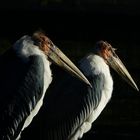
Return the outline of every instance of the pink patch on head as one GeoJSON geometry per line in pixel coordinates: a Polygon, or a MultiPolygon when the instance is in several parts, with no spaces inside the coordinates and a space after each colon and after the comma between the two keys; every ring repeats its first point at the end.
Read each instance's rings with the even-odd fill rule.
{"type": "Polygon", "coordinates": [[[100,56],[102,56],[106,61],[112,54],[112,47],[108,42],[104,41],[100,41],[98,45],[99,45],[100,49],[99,50],[101,51],[98,52],[100,56]]]}
{"type": "Polygon", "coordinates": [[[52,41],[43,33],[41,32],[35,32],[33,35],[33,39],[37,41],[39,44],[40,49],[46,54],[48,54],[48,53],[50,49],[53,45],[52,41]]]}

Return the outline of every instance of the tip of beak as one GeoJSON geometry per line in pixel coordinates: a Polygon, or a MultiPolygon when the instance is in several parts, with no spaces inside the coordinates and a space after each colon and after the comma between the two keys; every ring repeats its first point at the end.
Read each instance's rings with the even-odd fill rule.
{"type": "Polygon", "coordinates": [[[133,82],[129,84],[135,89],[135,90],[139,92],[139,88],[138,87],[132,78],[131,76],[131,82],[133,82]]]}
{"type": "Polygon", "coordinates": [[[91,89],[92,87],[92,86],[89,82],[88,84],[90,87],[91,89]]]}
{"type": "Polygon", "coordinates": [[[135,88],[137,91],[138,92],[139,92],[139,88],[136,86],[135,88]]]}

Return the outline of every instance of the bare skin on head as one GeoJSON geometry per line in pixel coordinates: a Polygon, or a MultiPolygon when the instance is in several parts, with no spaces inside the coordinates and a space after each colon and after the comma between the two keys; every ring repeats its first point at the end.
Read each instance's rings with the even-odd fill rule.
{"type": "Polygon", "coordinates": [[[58,48],[57,47],[44,33],[40,32],[35,32],[32,37],[32,39],[34,42],[34,44],[38,46],[41,51],[43,51],[43,52],[47,57],[50,61],[48,62],[52,62],[58,65],[68,71],[87,84],[91,86],[91,85],[88,80],[78,68],[70,61],[64,53],[62,53],[62,51],[58,48]]]}
{"type": "Polygon", "coordinates": [[[46,53],[44,54],[48,54],[50,49],[50,48],[54,46],[53,42],[46,36],[44,36],[46,35],[41,32],[35,32],[32,37],[34,41],[39,42],[39,44],[37,44],[41,47],[39,48],[44,52],[46,53]]]}
{"type": "Polygon", "coordinates": [[[97,43],[97,44],[99,48],[98,54],[102,57],[103,57],[106,62],[110,57],[111,56],[113,55],[111,54],[115,54],[115,50],[117,50],[111,46],[107,41],[102,41],[102,40],[97,43]]]}
{"type": "Polygon", "coordinates": [[[102,41],[97,42],[96,47],[96,53],[103,58],[105,62],[115,70],[123,79],[127,81],[128,85],[129,84],[138,91],[139,91],[139,90],[136,84],[132,78],[128,71],[124,65],[115,52],[116,49],[111,46],[108,42],[104,41],[100,40],[102,41]]]}

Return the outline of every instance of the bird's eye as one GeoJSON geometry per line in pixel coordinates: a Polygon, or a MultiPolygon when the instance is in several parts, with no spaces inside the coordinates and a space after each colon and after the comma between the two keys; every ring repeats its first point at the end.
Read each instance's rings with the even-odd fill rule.
{"type": "Polygon", "coordinates": [[[53,49],[55,49],[55,45],[50,41],[48,41],[48,46],[52,48],[53,49]]]}

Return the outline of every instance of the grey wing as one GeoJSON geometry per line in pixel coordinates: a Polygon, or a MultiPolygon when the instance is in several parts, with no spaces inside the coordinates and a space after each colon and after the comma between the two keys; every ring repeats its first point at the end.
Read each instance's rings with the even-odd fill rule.
{"type": "Polygon", "coordinates": [[[54,86],[48,90],[47,95],[45,101],[45,106],[42,113],[43,113],[43,119],[42,117],[43,123],[41,124],[43,124],[42,128],[45,130],[45,134],[43,135],[43,139],[56,140],[66,140],[71,139],[71,138],[77,131],[84,122],[90,115],[92,111],[96,109],[98,105],[101,98],[101,93],[102,95],[101,89],[103,88],[103,84],[104,76],[100,74],[101,75],[95,76],[90,78],[90,82],[92,83],[93,87],[92,89],[85,84],[74,77],[69,76],[66,74],[67,75],[63,75],[64,79],[62,78],[56,82],[56,80],[54,86]],[[63,81],[62,83],[60,82],[63,81]]]}
{"type": "Polygon", "coordinates": [[[0,64],[2,68],[1,70],[0,91],[0,138],[1,140],[16,139],[16,138],[19,134],[23,126],[26,119],[34,108],[35,107],[43,92],[43,81],[44,83],[43,74],[44,71],[42,59],[38,56],[34,56],[30,57],[30,60],[28,64],[24,64],[24,63],[20,61],[12,55],[11,57],[10,55],[10,59],[6,57],[1,59],[1,63],[0,64]]]}

